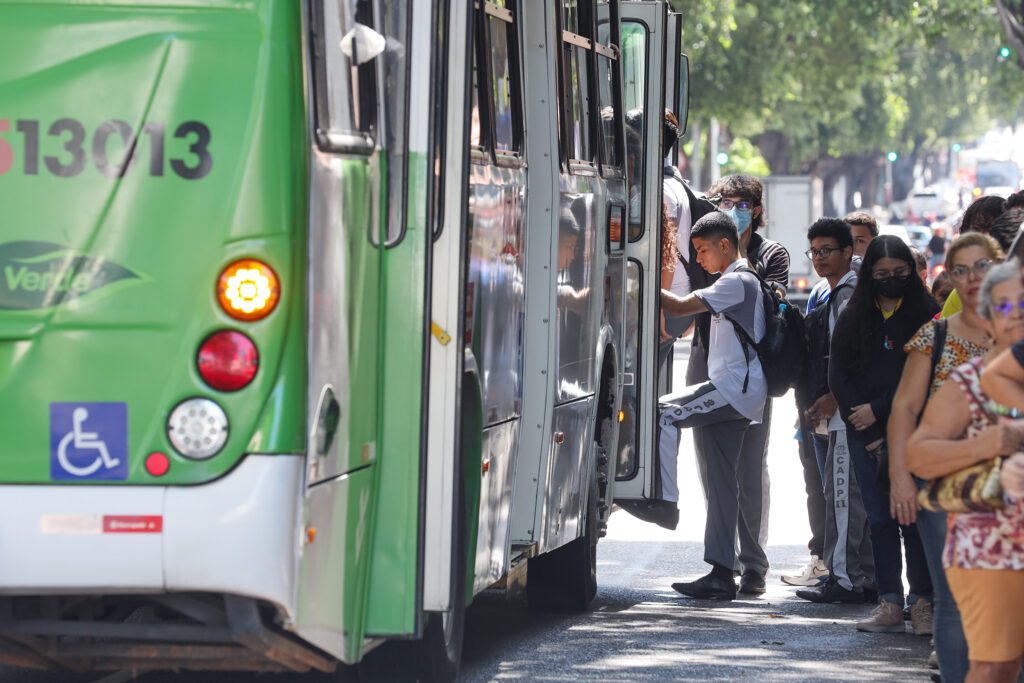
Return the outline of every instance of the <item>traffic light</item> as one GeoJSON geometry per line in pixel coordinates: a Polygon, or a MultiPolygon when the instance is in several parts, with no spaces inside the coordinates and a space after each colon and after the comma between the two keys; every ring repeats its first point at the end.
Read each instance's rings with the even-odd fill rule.
{"type": "Polygon", "coordinates": [[[961,144],[957,143],[952,144],[952,152],[956,153],[960,152],[962,148],[961,144]]]}
{"type": "Polygon", "coordinates": [[[1013,52],[1011,48],[1007,45],[1003,45],[999,47],[997,54],[999,62],[1002,62],[1007,60],[1012,56],[1013,52]]]}
{"type": "Polygon", "coordinates": [[[724,152],[719,152],[716,156],[716,161],[718,165],[722,166],[726,165],[729,161],[729,157],[728,153],[724,152]]]}
{"type": "Polygon", "coordinates": [[[899,156],[897,152],[891,151],[887,153],[886,157],[889,162],[894,163],[898,160],[899,156]]]}

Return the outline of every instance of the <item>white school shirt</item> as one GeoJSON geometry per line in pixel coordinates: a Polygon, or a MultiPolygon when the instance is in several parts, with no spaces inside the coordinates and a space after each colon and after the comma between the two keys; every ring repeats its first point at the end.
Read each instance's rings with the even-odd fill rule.
{"type": "Polygon", "coordinates": [[[748,349],[749,363],[734,325],[724,314],[739,320],[746,310],[746,315],[753,313],[754,342],[759,342],[765,335],[765,320],[760,289],[746,286],[736,269],[748,262],[742,258],[736,260],[725,269],[719,279],[708,287],[696,291],[694,295],[706,304],[712,314],[709,339],[708,377],[734,409],[753,423],[760,423],[767,394],[767,386],[761,365],[753,348],[748,349]],[[742,386],[750,371],[745,394],[742,386]],[[752,295],[756,297],[752,302],[745,299],[752,295]]]}

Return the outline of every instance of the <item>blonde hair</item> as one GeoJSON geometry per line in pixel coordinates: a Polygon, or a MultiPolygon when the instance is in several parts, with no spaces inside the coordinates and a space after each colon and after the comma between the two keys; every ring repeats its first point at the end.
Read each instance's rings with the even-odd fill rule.
{"type": "Polygon", "coordinates": [[[989,235],[976,232],[963,233],[952,242],[946,253],[945,266],[946,271],[953,267],[953,261],[956,255],[963,249],[974,246],[981,247],[987,251],[990,259],[998,264],[1005,260],[1005,254],[997,241],[989,235]]]}

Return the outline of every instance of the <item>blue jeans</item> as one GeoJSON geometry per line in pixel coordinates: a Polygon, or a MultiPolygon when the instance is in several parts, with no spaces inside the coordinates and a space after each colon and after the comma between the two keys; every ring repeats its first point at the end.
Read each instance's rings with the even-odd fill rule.
{"type": "Polygon", "coordinates": [[[962,626],[960,614],[949,587],[942,564],[942,557],[946,534],[946,513],[920,510],[918,514],[917,526],[934,587],[934,640],[943,683],[963,683],[968,669],[968,648],[962,626]]]}
{"type": "Polygon", "coordinates": [[[907,558],[907,573],[909,584],[909,595],[906,602],[913,604],[920,597],[931,600],[933,591],[923,547],[915,525],[901,525],[890,515],[890,499],[888,492],[880,490],[877,483],[877,459],[868,453],[862,437],[853,429],[847,429],[847,437],[855,474],[858,480],[865,509],[870,525],[878,591],[882,599],[903,606],[905,601],[902,579],[903,567],[902,563],[901,534],[907,558]]]}

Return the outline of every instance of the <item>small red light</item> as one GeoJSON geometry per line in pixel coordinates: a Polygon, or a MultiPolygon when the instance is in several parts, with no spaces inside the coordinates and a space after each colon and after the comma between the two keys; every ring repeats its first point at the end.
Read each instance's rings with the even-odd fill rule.
{"type": "Polygon", "coordinates": [[[153,452],[148,455],[145,461],[145,466],[146,470],[151,476],[160,477],[166,474],[170,468],[170,461],[167,455],[161,452],[153,452]]]}
{"type": "Polygon", "coordinates": [[[201,343],[196,360],[199,373],[203,380],[213,389],[226,392],[237,391],[248,385],[256,375],[259,365],[259,356],[255,345],[251,339],[241,332],[230,330],[221,330],[210,335],[201,343]]]}

